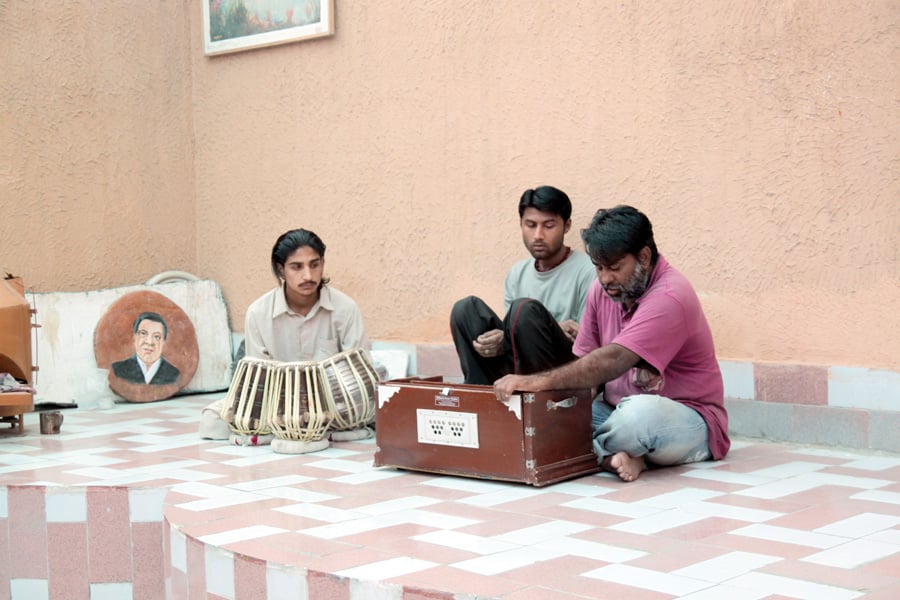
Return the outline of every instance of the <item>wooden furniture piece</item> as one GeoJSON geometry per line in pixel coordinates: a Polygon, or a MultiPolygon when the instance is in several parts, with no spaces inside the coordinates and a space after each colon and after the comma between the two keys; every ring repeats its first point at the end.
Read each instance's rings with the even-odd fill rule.
{"type": "Polygon", "coordinates": [[[0,423],[9,423],[12,428],[18,428],[18,434],[24,434],[24,413],[33,411],[33,397],[31,393],[13,392],[0,393],[0,423]]]}
{"type": "Polygon", "coordinates": [[[591,395],[589,390],[537,392],[514,395],[507,404],[496,399],[492,387],[486,386],[445,383],[438,377],[425,379],[406,378],[379,383],[376,416],[376,437],[375,466],[387,466],[471,477],[512,481],[541,486],[596,472],[600,467],[592,448],[591,425],[591,395]]]}
{"type": "MultiPolygon", "coordinates": [[[[31,386],[33,373],[31,345],[31,318],[34,313],[24,296],[24,286],[20,278],[8,276],[0,281],[0,373],[7,373],[25,386],[31,386]]],[[[24,413],[33,411],[33,396],[31,392],[15,390],[10,392],[0,392],[0,423],[10,423],[14,428],[17,424],[19,434],[24,434],[24,413]]]]}

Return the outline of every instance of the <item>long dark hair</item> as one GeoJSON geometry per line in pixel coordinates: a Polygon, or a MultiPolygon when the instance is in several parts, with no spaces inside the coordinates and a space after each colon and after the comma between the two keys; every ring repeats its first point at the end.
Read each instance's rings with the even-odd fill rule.
{"type": "MultiPolygon", "coordinates": [[[[271,256],[271,264],[272,270],[276,278],[280,281],[281,277],[279,271],[279,267],[284,268],[285,262],[292,253],[301,247],[308,246],[318,253],[321,258],[325,258],[326,245],[316,233],[302,228],[288,231],[280,235],[273,246],[271,256]]],[[[323,277],[320,287],[325,285],[331,280],[323,277]]]]}

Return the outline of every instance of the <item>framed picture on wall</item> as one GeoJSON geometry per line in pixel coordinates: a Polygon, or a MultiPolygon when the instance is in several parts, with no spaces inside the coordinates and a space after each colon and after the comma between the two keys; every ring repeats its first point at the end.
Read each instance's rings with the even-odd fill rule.
{"type": "Polygon", "coordinates": [[[334,0],[202,0],[204,33],[204,50],[206,55],[214,55],[334,35],[334,0]]]}

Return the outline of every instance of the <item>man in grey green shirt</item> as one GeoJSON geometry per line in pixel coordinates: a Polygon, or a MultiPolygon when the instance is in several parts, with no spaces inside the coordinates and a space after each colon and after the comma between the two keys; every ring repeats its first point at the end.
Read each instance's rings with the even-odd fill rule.
{"type": "Polygon", "coordinates": [[[450,321],[452,335],[466,383],[488,385],[506,374],[527,374],[555,367],[574,359],[572,348],[589,288],[597,274],[587,255],[564,245],[564,237],[571,227],[571,202],[564,192],[550,185],[524,191],[518,206],[523,241],[531,256],[513,265],[506,278],[504,289],[504,304],[505,316],[502,320],[482,299],[470,296],[458,301],[452,309],[450,321]]]}

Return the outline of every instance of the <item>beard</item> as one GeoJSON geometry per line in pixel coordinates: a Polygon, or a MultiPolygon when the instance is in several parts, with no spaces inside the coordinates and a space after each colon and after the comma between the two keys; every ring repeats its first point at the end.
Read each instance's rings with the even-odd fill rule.
{"type": "Polygon", "coordinates": [[[649,279],[649,272],[637,261],[634,271],[624,285],[616,284],[606,285],[602,286],[609,299],[616,303],[622,303],[636,301],[646,290],[649,279]],[[610,289],[619,292],[617,295],[610,295],[610,289]]]}

